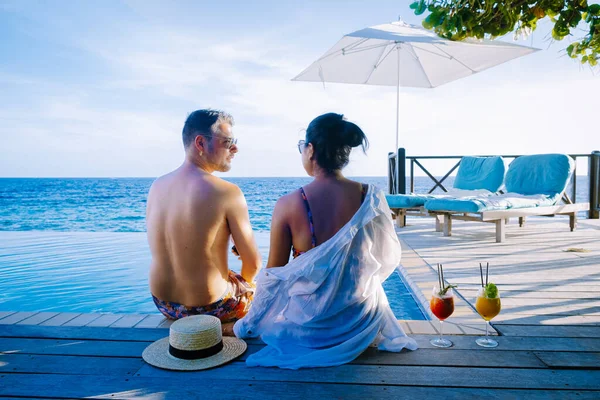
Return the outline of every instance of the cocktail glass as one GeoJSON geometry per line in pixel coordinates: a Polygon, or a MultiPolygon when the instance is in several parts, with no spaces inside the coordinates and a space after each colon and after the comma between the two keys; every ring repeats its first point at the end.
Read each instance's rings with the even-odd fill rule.
{"type": "Polygon", "coordinates": [[[451,287],[445,293],[441,294],[438,286],[434,286],[432,296],[430,303],[430,308],[432,312],[440,321],[440,334],[439,338],[433,339],[430,342],[433,346],[445,348],[450,347],[454,344],[451,341],[443,337],[443,321],[451,315],[454,311],[454,296],[451,287]]]}
{"type": "Polygon", "coordinates": [[[490,321],[501,312],[501,302],[499,294],[496,289],[496,298],[488,298],[486,294],[485,288],[481,287],[479,290],[476,302],[476,310],[486,322],[486,334],[485,338],[480,338],[475,341],[480,346],[488,348],[498,347],[498,341],[489,338],[489,329],[490,321]]]}

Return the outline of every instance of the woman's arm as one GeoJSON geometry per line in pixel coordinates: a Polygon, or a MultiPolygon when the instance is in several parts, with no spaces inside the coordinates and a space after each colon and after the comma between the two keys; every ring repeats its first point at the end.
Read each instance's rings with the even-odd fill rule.
{"type": "Polygon", "coordinates": [[[284,196],[278,200],[273,211],[270,235],[270,250],[267,264],[267,268],[285,266],[289,261],[292,244],[292,237],[287,220],[287,216],[290,211],[288,197],[284,196]]]}

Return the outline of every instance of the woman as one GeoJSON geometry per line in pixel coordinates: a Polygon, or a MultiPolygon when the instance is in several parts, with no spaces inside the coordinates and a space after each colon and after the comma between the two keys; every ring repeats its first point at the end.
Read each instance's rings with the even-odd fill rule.
{"type": "Polygon", "coordinates": [[[361,205],[366,194],[368,186],[344,177],[341,170],[348,164],[352,147],[362,146],[364,152],[368,145],[368,141],[362,130],[356,124],[346,121],[341,114],[328,113],[315,118],[308,127],[305,140],[299,140],[298,148],[302,156],[302,164],[308,175],[315,178],[311,183],[279,199],[275,206],[272,217],[270,250],[267,268],[284,266],[288,263],[291,249],[295,258],[331,238],[353,217],[361,205]]]}
{"type": "Polygon", "coordinates": [[[314,178],[312,182],[278,200],[272,218],[270,252],[266,270],[259,274],[254,304],[247,316],[235,324],[234,331],[237,337],[261,337],[267,346],[247,359],[248,366],[278,366],[284,368],[293,368],[339,365],[353,360],[372,343],[376,342],[382,350],[399,351],[403,348],[416,349],[416,343],[405,335],[390,308],[381,284],[399,264],[401,252],[384,194],[372,187],[345,178],[341,171],[348,163],[352,148],[360,146],[365,150],[368,144],[365,134],[356,124],[346,121],[341,114],[328,113],[315,118],[308,126],[305,139],[298,143],[303,165],[307,173],[314,178]]]}

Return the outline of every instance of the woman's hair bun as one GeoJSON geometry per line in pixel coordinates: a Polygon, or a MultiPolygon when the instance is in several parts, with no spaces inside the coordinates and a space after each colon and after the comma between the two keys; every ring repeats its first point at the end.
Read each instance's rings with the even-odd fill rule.
{"type": "Polygon", "coordinates": [[[362,145],[364,152],[368,146],[368,141],[363,131],[355,124],[346,120],[342,114],[332,113],[326,113],[316,118],[309,124],[306,134],[306,143],[312,143],[315,148],[315,154],[318,164],[327,171],[331,171],[343,168],[348,162],[351,148],[360,146],[362,145]]]}
{"type": "Polygon", "coordinates": [[[361,145],[366,138],[362,130],[355,124],[344,119],[340,121],[342,125],[340,131],[340,139],[347,145],[351,147],[357,147],[361,145]]]}

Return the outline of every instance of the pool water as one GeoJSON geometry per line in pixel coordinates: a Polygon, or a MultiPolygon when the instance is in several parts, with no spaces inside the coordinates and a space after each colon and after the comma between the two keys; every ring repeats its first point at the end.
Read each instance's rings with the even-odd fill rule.
{"type": "MultiPolygon", "coordinates": [[[[158,313],[148,291],[147,275],[150,258],[145,233],[131,232],[125,233],[103,232],[0,232],[0,311],[44,311],[94,313],[98,312],[115,313],[158,313]]],[[[384,285],[392,310],[398,319],[426,319],[399,273],[393,273],[384,285]]],[[[265,259],[268,252],[268,233],[256,233],[259,248],[265,259]]],[[[232,256],[229,263],[235,271],[240,262],[232,256]]]]}

